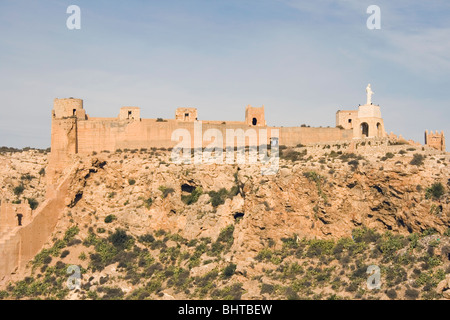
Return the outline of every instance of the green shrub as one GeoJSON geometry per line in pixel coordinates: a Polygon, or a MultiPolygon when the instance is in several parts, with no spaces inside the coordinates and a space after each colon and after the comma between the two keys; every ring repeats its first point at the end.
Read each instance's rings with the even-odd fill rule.
{"type": "Polygon", "coordinates": [[[114,246],[120,250],[122,250],[128,248],[132,245],[133,240],[132,236],[127,235],[126,231],[122,229],[116,229],[116,231],[108,237],[108,241],[110,241],[114,246]]]}
{"type": "Polygon", "coordinates": [[[181,200],[187,205],[190,205],[197,202],[200,196],[201,194],[202,196],[203,191],[201,187],[196,187],[190,194],[181,196],[181,200]]]}
{"type": "Polygon", "coordinates": [[[9,295],[10,294],[6,291],[0,291],[0,300],[2,300],[8,297],[9,295]]]}
{"type": "Polygon", "coordinates": [[[292,237],[288,238],[281,238],[281,240],[283,243],[283,247],[290,248],[290,249],[294,249],[298,248],[297,237],[297,236],[295,233],[292,237]]]}
{"type": "Polygon", "coordinates": [[[292,149],[287,149],[289,150],[283,151],[280,147],[279,152],[280,153],[279,155],[281,159],[283,159],[288,160],[293,162],[297,161],[301,159],[307,154],[307,150],[305,149],[301,152],[296,151],[292,149]]]}
{"type": "Polygon", "coordinates": [[[421,154],[417,154],[417,153],[413,155],[413,159],[410,162],[411,165],[420,166],[424,164],[424,162],[425,156],[421,154]]]}
{"type": "Polygon", "coordinates": [[[71,253],[70,252],[69,250],[65,250],[61,253],[60,258],[64,258],[71,253]]]}
{"type": "Polygon", "coordinates": [[[381,243],[379,243],[378,247],[383,254],[388,258],[389,258],[393,257],[394,253],[398,250],[404,247],[405,243],[404,244],[404,239],[402,236],[394,235],[390,232],[388,230],[383,236],[381,240],[381,243]]]}
{"type": "Polygon", "coordinates": [[[170,187],[161,186],[157,189],[160,190],[162,193],[162,197],[163,199],[167,197],[170,194],[174,193],[175,191],[174,189],[170,187]]]}
{"type": "Polygon", "coordinates": [[[259,252],[255,258],[258,261],[270,260],[272,257],[273,253],[270,249],[266,248],[264,248],[259,252]]]}
{"type": "Polygon", "coordinates": [[[368,243],[375,242],[381,237],[375,230],[362,227],[364,228],[360,228],[354,229],[352,231],[352,236],[354,241],[358,243],[359,242],[363,242],[368,243]]]}
{"type": "Polygon", "coordinates": [[[124,294],[124,292],[120,288],[100,287],[98,287],[97,291],[100,292],[104,292],[104,294],[102,298],[102,300],[120,300],[123,298],[124,294]]]}
{"type": "Polygon", "coordinates": [[[155,239],[153,235],[149,234],[146,234],[138,237],[138,241],[144,243],[151,243],[155,241],[155,239]]]}
{"type": "Polygon", "coordinates": [[[309,246],[306,255],[309,257],[319,256],[324,255],[328,255],[332,253],[333,251],[334,245],[334,241],[330,240],[313,239],[315,240],[309,240],[309,246]]]}
{"type": "Polygon", "coordinates": [[[216,289],[211,293],[211,297],[225,300],[240,300],[244,290],[241,283],[236,283],[232,285],[225,287],[222,289],[216,289]]]}
{"type": "Polygon", "coordinates": [[[52,257],[48,255],[49,256],[45,256],[42,261],[44,265],[47,265],[51,263],[52,259],[52,257]]]}
{"type": "Polygon", "coordinates": [[[211,249],[211,254],[214,256],[219,256],[222,251],[226,251],[230,249],[234,241],[233,232],[234,234],[234,225],[230,225],[223,229],[222,229],[216,241],[212,244],[211,249]]]}
{"type": "Polygon", "coordinates": [[[13,189],[13,193],[17,196],[21,195],[25,189],[24,185],[23,184],[19,184],[21,185],[17,186],[13,189]]]}
{"type": "Polygon", "coordinates": [[[107,216],[106,216],[104,220],[105,223],[110,223],[117,219],[117,217],[115,215],[111,214],[107,216]]]}
{"type": "Polygon", "coordinates": [[[211,191],[208,193],[211,199],[210,201],[213,207],[217,207],[222,204],[224,204],[227,192],[227,191],[224,187],[217,192],[215,191],[211,191]]]}
{"type": "Polygon", "coordinates": [[[137,182],[133,179],[129,179],[129,181],[128,179],[129,185],[133,185],[137,182]]]}
{"type": "Polygon", "coordinates": [[[116,194],[116,192],[111,192],[108,194],[108,198],[114,198],[114,197],[116,194]]]}
{"type": "Polygon", "coordinates": [[[36,178],[35,176],[31,175],[28,173],[29,174],[25,174],[21,176],[21,180],[25,180],[30,181],[34,179],[35,178],[36,178]]]}
{"type": "Polygon", "coordinates": [[[73,226],[66,230],[63,240],[64,239],[65,242],[70,242],[79,232],[79,227],[77,226],[73,226]]]}
{"type": "Polygon", "coordinates": [[[29,205],[32,210],[35,210],[38,206],[39,205],[38,201],[34,198],[28,198],[27,200],[29,205]]]}
{"type": "Polygon", "coordinates": [[[273,285],[264,283],[261,285],[261,289],[260,294],[268,293],[269,295],[273,293],[274,293],[274,291],[275,287],[273,285]]]}
{"type": "Polygon", "coordinates": [[[237,266],[235,265],[237,264],[230,263],[230,264],[226,266],[223,270],[223,274],[224,278],[229,278],[233,276],[235,272],[237,266]]]}
{"type": "Polygon", "coordinates": [[[391,299],[393,299],[397,298],[397,294],[395,290],[394,289],[390,289],[386,291],[386,295],[391,299]]]}
{"type": "Polygon", "coordinates": [[[149,209],[151,206],[153,202],[153,200],[150,196],[150,198],[146,199],[144,202],[146,208],[149,209]]]}
{"type": "Polygon", "coordinates": [[[425,196],[428,199],[432,199],[430,198],[437,200],[442,197],[445,193],[445,189],[442,183],[435,183],[429,188],[427,188],[425,196]]]}
{"type": "Polygon", "coordinates": [[[414,289],[408,288],[410,289],[406,289],[405,294],[405,298],[407,298],[409,300],[416,300],[419,296],[419,291],[414,289]]]}
{"type": "Polygon", "coordinates": [[[359,161],[357,159],[353,159],[353,160],[348,161],[348,165],[350,165],[351,166],[353,171],[355,171],[359,164],[359,161]]]}
{"type": "Polygon", "coordinates": [[[226,199],[229,198],[231,199],[239,193],[239,187],[237,186],[233,186],[229,192],[226,188],[221,188],[218,192],[214,191],[209,191],[208,193],[211,199],[210,200],[212,206],[216,208],[220,205],[224,204],[226,199]]]}

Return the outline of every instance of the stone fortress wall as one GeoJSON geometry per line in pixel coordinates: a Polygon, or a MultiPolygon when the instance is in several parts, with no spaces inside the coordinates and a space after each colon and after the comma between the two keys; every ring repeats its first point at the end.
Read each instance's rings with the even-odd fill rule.
{"type": "MultiPolygon", "coordinates": [[[[353,123],[341,127],[275,127],[267,126],[265,118],[264,106],[260,108],[249,106],[245,107],[245,121],[199,121],[197,108],[176,108],[175,119],[140,119],[140,109],[136,107],[122,107],[117,118],[104,118],[90,117],[86,112],[81,99],[67,98],[69,99],[55,99],[52,114],[52,124],[50,169],[54,169],[53,177],[70,163],[71,155],[105,151],[113,152],[118,149],[165,148],[173,148],[180,142],[177,138],[172,139],[173,133],[179,129],[185,129],[189,134],[193,148],[195,136],[199,134],[196,130],[201,127],[202,147],[209,146],[214,139],[205,137],[206,132],[221,132],[224,149],[227,144],[227,135],[230,139],[230,129],[236,134],[244,132],[244,146],[269,144],[271,137],[278,136],[280,145],[293,146],[300,144],[309,144],[327,141],[347,141],[364,136],[365,132],[359,132],[360,123],[369,123],[367,137],[386,137],[379,107],[371,105],[360,111],[353,111],[352,116],[353,123]],[[260,135],[260,129],[265,129],[267,134],[260,135]],[[252,133],[256,136],[256,141],[249,138],[252,133]],[[381,125],[377,130],[372,128],[381,125]]],[[[337,113],[337,126],[346,121],[340,121],[341,112],[337,113]]],[[[239,138],[231,137],[237,147],[239,138]]]]}
{"type": "Polygon", "coordinates": [[[8,281],[8,275],[27,264],[41,249],[52,233],[65,206],[67,197],[70,179],[70,175],[59,183],[49,195],[44,203],[39,206],[36,211],[32,211],[30,208],[23,204],[18,205],[2,202],[0,206],[0,282],[4,281],[8,281]]]}
{"type": "MultiPolygon", "coordinates": [[[[99,118],[91,117],[84,111],[82,99],[68,99],[55,99],[52,114],[52,137],[51,146],[54,163],[60,163],[69,154],[98,152],[106,150],[111,151],[126,148],[131,149],[138,148],[163,147],[167,148],[176,146],[179,142],[171,136],[178,129],[185,129],[189,132],[193,143],[195,124],[199,124],[197,109],[193,108],[177,108],[174,119],[140,119],[140,110],[136,107],[121,107],[118,118],[99,118]]],[[[227,130],[232,129],[236,131],[240,129],[246,132],[253,129],[258,134],[257,145],[269,143],[273,131],[278,129],[280,145],[293,146],[300,144],[308,144],[329,141],[347,141],[356,138],[386,137],[383,121],[379,106],[371,105],[365,105],[354,111],[338,111],[336,115],[336,127],[331,128],[317,127],[268,127],[265,119],[264,108],[245,107],[245,121],[201,121],[202,134],[211,129],[220,131],[223,137],[224,148],[226,143],[227,130]],[[259,129],[267,129],[267,139],[258,136],[259,129]]],[[[205,148],[212,140],[202,139],[205,148]]],[[[246,137],[245,145],[254,144],[246,137]]]]}
{"type": "MultiPolygon", "coordinates": [[[[176,139],[172,139],[173,133],[182,128],[191,136],[191,146],[196,147],[194,137],[200,134],[203,147],[209,146],[213,139],[204,133],[221,133],[225,147],[230,136],[236,147],[240,140],[245,146],[270,144],[273,136],[278,137],[279,145],[291,146],[349,142],[351,146],[362,139],[372,140],[378,144],[387,139],[403,140],[392,133],[388,136],[385,131],[384,124],[379,106],[372,104],[371,98],[370,84],[367,89],[368,97],[367,104],[359,106],[357,110],[339,110],[336,114],[336,127],[275,127],[267,126],[264,108],[245,107],[245,121],[199,121],[197,108],[177,108],[174,119],[141,119],[139,107],[122,107],[117,118],[100,118],[90,117],[84,109],[83,100],[73,98],[55,99],[52,114],[51,137],[51,152],[47,169],[47,199],[35,212],[23,205],[15,205],[2,202],[0,208],[0,281],[32,259],[39,251],[50,236],[59,218],[59,214],[66,205],[71,174],[67,174],[62,181],[58,181],[60,174],[72,166],[72,156],[76,154],[88,154],[94,152],[108,151],[112,152],[118,149],[165,148],[175,147],[180,142],[176,139]],[[239,132],[243,134],[243,138],[239,138],[239,132]],[[253,132],[255,139],[250,139],[253,132]],[[266,134],[259,135],[263,130],[266,134]]],[[[425,132],[426,145],[445,152],[445,138],[443,133],[425,132]]]]}

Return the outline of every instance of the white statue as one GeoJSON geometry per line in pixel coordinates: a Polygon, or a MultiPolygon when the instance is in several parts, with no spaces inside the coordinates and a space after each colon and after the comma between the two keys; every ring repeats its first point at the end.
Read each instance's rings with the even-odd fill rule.
{"type": "Polygon", "coordinates": [[[371,90],[371,86],[369,83],[366,89],[367,97],[367,105],[371,105],[372,103],[371,99],[373,94],[375,93],[371,90]]]}

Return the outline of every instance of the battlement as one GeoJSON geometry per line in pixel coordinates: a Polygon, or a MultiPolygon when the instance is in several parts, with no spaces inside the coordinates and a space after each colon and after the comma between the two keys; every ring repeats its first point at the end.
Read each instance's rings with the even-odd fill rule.
{"type": "Polygon", "coordinates": [[[440,151],[445,151],[446,147],[445,146],[445,139],[444,132],[438,133],[438,131],[437,130],[434,134],[433,131],[428,132],[426,129],[425,134],[425,145],[429,146],[440,151]]]}
{"type": "MultiPolygon", "coordinates": [[[[225,138],[228,132],[246,132],[251,129],[258,137],[257,145],[270,143],[269,134],[273,131],[279,133],[279,145],[294,146],[300,144],[307,144],[331,141],[350,141],[354,139],[382,138],[387,136],[381,114],[380,107],[371,103],[371,101],[355,110],[337,111],[336,116],[336,128],[310,127],[272,127],[267,125],[264,106],[258,107],[246,106],[244,121],[199,120],[197,108],[183,107],[175,109],[175,119],[141,119],[140,108],[135,106],[126,106],[121,108],[118,117],[112,118],[105,118],[89,117],[84,109],[82,99],[69,98],[67,99],[55,99],[52,115],[51,153],[49,163],[47,178],[50,184],[71,162],[72,156],[76,154],[87,154],[95,152],[108,151],[112,152],[118,149],[165,148],[173,148],[180,142],[172,137],[180,129],[187,133],[192,139],[198,133],[197,128],[207,136],[214,132],[219,132],[225,138]],[[256,131],[263,129],[265,133],[256,131]]],[[[205,147],[209,145],[211,139],[203,139],[201,144],[205,147]]],[[[256,143],[246,139],[245,144],[256,143]]],[[[368,89],[368,95],[373,95],[372,91],[368,89]]],[[[226,139],[222,141],[225,147],[226,139]]]]}

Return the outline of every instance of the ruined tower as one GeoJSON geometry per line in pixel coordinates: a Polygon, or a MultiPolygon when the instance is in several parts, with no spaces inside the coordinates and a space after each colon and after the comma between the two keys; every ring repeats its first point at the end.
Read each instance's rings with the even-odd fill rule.
{"type": "Polygon", "coordinates": [[[436,149],[440,151],[445,151],[445,139],[443,131],[441,131],[441,133],[431,131],[429,134],[427,129],[425,132],[425,145],[429,146],[436,149]]]}

